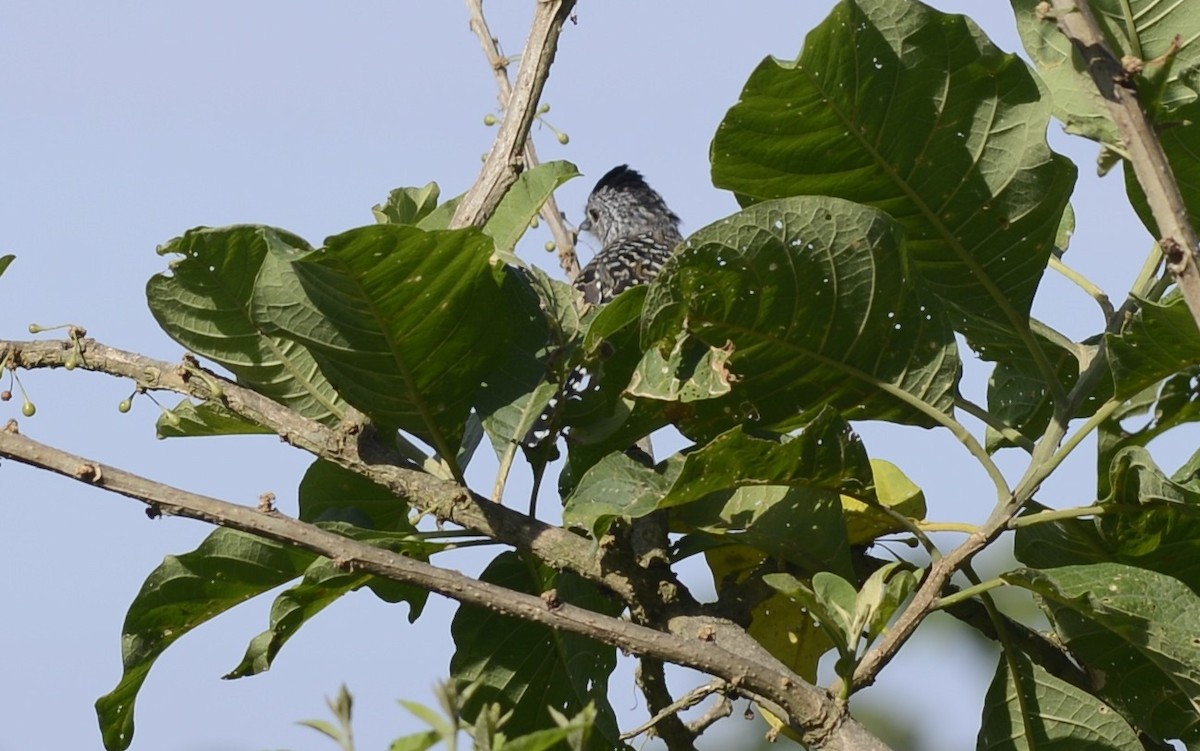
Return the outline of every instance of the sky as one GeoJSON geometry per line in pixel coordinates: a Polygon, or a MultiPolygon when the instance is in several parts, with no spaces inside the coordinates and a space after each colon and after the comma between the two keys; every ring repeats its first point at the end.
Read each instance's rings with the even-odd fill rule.
{"type": "MultiPolygon", "coordinates": [[[[250,222],[282,226],[313,241],[372,221],[370,209],[396,187],[437,181],[447,197],[470,186],[495,133],[482,120],[496,109],[495,85],[461,3],[355,2],[86,3],[0,1],[0,252],[18,256],[0,282],[0,338],[27,339],[27,324],[79,323],[103,343],[172,361],[183,351],[157,328],[145,304],[144,282],[167,265],[154,248],[194,226],[250,222]]],[[[750,72],[767,54],[792,59],[833,0],[730,2],[580,2],[576,22],[566,27],[544,98],[552,125],[571,137],[563,147],[545,127],[534,133],[543,159],[571,159],[585,175],[560,189],[559,204],[576,222],[593,180],[618,163],[638,168],[693,231],[737,210],[731,195],[711,187],[707,158],[710,138],[750,72]]],[[[0,580],[0,751],[101,747],[92,703],[116,684],[120,674],[120,631],[126,607],[163,556],[192,550],[212,529],[196,521],[146,518],[142,505],[7,461],[0,465],[1,540],[10,573],[0,580]]],[[[270,596],[241,606],[181,639],[157,662],[138,700],[134,751],[225,751],[334,748],[296,720],[326,716],[323,701],[345,682],[356,697],[358,749],[376,751],[400,735],[424,728],[395,703],[397,697],[432,704],[431,686],[446,676],[454,603],[432,596],[421,620],[410,626],[405,606],[386,606],[364,591],[344,598],[299,631],[267,674],[237,681],[220,680],[240,659],[247,641],[266,626],[270,596]]],[[[128,416],[116,411],[131,386],[97,374],[38,371],[21,376],[39,412],[21,423],[22,433],[75,453],[211,496],[252,505],[269,490],[285,513],[295,513],[295,487],[310,458],[270,437],[156,441],[156,406],[140,398],[128,416]]],[[[934,617],[855,707],[921,725],[913,749],[949,751],[972,747],[995,656],[959,626],[934,617]]],[[[1052,122],[1052,145],[1081,164],[1070,262],[1119,300],[1141,265],[1151,239],[1125,203],[1121,176],[1094,177],[1095,146],[1067,136],[1052,122]]],[[[993,491],[984,473],[945,432],[859,425],[871,455],[898,463],[927,493],[932,519],[979,522],[989,513],[993,491]]],[[[1048,274],[1034,313],[1077,339],[1100,329],[1099,311],[1068,282],[1048,274]]],[[[1085,446],[1043,487],[1042,502],[1058,506],[1085,505],[1095,496],[1091,453],[1085,446]]],[[[1020,50],[1008,3],[944,0],[936,8],[971,14],[1002,49],[1020,50]]],[[[521,50],[533,2],[493,2],[488,17],[509,55],[521,50]]],[[[645,717],[626,662],[613,680],[612,702],[627,728],[645,717]]],[[[763,726],[731,718],[705,747],[734,749],[763,726]]],[[[556,271],[543,228],[523,246],[526,259],[556,271]]],[[[1175,440],[1159,458],[1171,470],[1187,456],[1190,441],[1175,440]]],[[[968,361],[966,393],[982,401],[984,369],[968,361]]],[[[491,552],[449,559],[445,564],[477,572],[491,552]]],[[[487,462],[478,460],[469,478],[479,489],[492,487],[487,462]]],[[[19,416],[20,398],[0,406],[0,421],[19,416]]],[[[999,462],[1011,474],[1024,467],[1012,451],[999,462]]]]}

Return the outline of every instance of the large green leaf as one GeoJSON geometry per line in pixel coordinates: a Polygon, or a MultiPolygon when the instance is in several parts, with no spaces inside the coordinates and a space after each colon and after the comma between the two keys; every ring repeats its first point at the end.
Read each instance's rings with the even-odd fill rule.
{"type": "Polygon", "coordinates": [[[134,729],[133,715],[137,694],[156,659],[176,640],[202,623],[239,604],[301,575],[317,557],[312,553],[234,530],[218,528],[194,551],[180,556],[169,556],[149,576],[131,605],[122,630],[123,675],[115,689],[95,702],[105,748],[111,751],[127,748],[132,740],[134,729]]]}
{"type": "MultiPolygon", "coordinates": [[[[457,648],[450,664],[451,677],[462,687],[479,684],[464,711],[464,718],[471,722],[482,707],[495,701],[512,714],[504,733],[513,737],[545,728],[550,719],[547,706],[571,716],[593,702],[598,710],[596,727],[587,749],[627,748],[619,739],[616,720],[607,698],[608,678],[616,663],[615,649],[584,637],[463,604],[453,619],[450,630],[457,648]]],[[[613,616],[621,609],[592,585],[568,572],[558,572],[532,565],[518,553],[506,552],[497,557],[480,576],[481,580],[521,592],[538,595],[553,589],[556,599],[613,616]]]]}
{"type": "Polygon", "coordinates": [[[1194,473],[1200,453],[1168,479],[1143,447],[1132,445],[1117,451],[1104,478],[1107,493],[1100,503],[1107,512],[1093,520],[1066,520],[1020,527],[1016,532],[1015,553],[1020,562],[1039,568],[1109,562],[1120,563],[1170,575],[1200,593],[1200,482],[1194,473]]]}
{"type": "MultiPolygon", "coordinates": [[[[321,557],[314,561],[305,571],[301,582],[280,594],[272,604],[269,628],[252,639],[242,660],[225,678],[232,679],[262,673],[269,669],[280,649],[308,621],[342,596],[366,586],[387,602],[409,602],[409,621],[414,622],[420,614],[428,597],[428,592],[415,586],[378,578],[371,574],[340,565],[330,559],[321,557]]],[[[425,542],[414,533],[387,533],[361,529],[344,524],[328,525],[331,531],[421,560],[428,560],[429,553],[439,547],[425,542]]]]}
{"type": "Polygon", "coordinates": [[[1026,655],[1014,649],[1002,654],[985,700],[981,726],[976,748],[981,751],[1145,751],[1136,733],[1117,712],[1092,695],[1058,678],[1030,660],[1026,655]]]}
{"type": "Polygon", "coordinates": [[[1192,366],[1200,365],[1200,331],[1182,296],[1172,295],[1168,300],[1161,302],[1143,300],[1139,311],[1124,334],[1107,336],[1117,397],[1127,398],[1147,387],[1192,366]]]}
{"type": "Polygon", "coordinates": [[[160,247],[159,254],[180,254],[184,258],[172,261],[170,274],[157,274],[147,283],[147,298],[152,313],[167,334],[193,352],[217,362],[233,373],[241,384],[267,396],[312,419],[332,424],[343,418],[345,407],[304,346],[270,331],[252,316],[251,305],[257,277],[270,248],[290,248],[302,253],[310,246],[297,236],[275,228],[245,225],[222,228],[196,228],[160,247]]]}
{"type": "Polygon", "coordinates": [[[1196,625],[1200,620],[1200,597],[1178,580],[1165,575],[1112,562],[1041,570],[1024,569],[1004,574],[1005,580],[1038,593],[1059,637],[1094,677],[1102,699],[1138,719],[1141,729],[1160,740],[1182,738],[1189,748],[1200,742],[1200,640],[1196,636],[1196,625]]]}
{"type": "Polygon", "coordinates": [[[504,284],[509,270],[492,258],[492,241],[475,229],[427,232],[404,225],[379,225],[356,229],[328,239],[320,251],[272,253],[265,262],[254,296],[255,319],[308,348],[340,395],[380,426],[404,429],[435,447],[444,461],[453,461],[475,393],[512,336],[513,314],[520,307],[504,284]]]}
{"type": "Polygon", "coordinates": [[[737,193],[743,205],[787,195],[830,195],[870,205],[890,213],[907,231],[906,257],[912,272],[925,280],[934,294],[954,307],[952,322],[987,360],[1030,359],[1029,309],[1048,260],[1076,175],[1074,164],[1050,151],[1044,138],[1052,107],[1023,60],[997,50],[969,18],[937,12],[918,2],[887,0],[843,0],[824,23],[811,32],[797,61],[766,60],[753,72],[738,101],[723,121],[712,144],[714,183],[737,193]]]}
{"type": "Polygon", "coordinates": [[[726,396],[678,404],[672,416],[687,435],[703,439],[746,421],[784,433],[807,422],[813,411],[829,405],[851,419],[881,419],[927,427],[941,423],[951,414],[960,365],[952,332],[935,304],[922,300],[904,276],[899,228],[881,211],[835,198],[798,197],[761,203],[695,233],[649,289],[642,321],[646,337],[668,351],[684,338],[730,352],[726,368],[733,390],[726,396]]]}

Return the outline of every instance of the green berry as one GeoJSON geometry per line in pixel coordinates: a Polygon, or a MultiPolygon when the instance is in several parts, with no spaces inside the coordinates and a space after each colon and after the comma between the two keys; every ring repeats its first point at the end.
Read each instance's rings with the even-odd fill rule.
{"type": "Polygon", "coordinates": [[[548,252],[554,252],[556,249],[556,243],[553,241],[547,241],[544,246],[545,250],[548,252]]]}
{"type": "Polygon", "coordinates": [[[132,406],[132,398],[126,398],[119,403],[118,408],[119,412],[123,413],[127,413],[131,410],[132,406]]]}
{"type": "Polygon", "coordinates": [[[489,113],[484,117],[483,121],[486,126],[491,127],[497,124],[498,120],[494,114],[489,113]]]}
{"type": "Polygon", "coordinates": [[[551,108],[550,104],[544,103],[539,107],[538,114],[545,114],[549,112],[551,108]]]}
{"type": "Polygon", "coordinates": [[[557,135],[557,138],[561,145],[565,145],[569,143],[569,137],[567,133],[563,132],[559,132],[557,135]]]}
{"type": "Polygon", "coordinates": [[[22,414],[26,417],[31,417],[35,415],[36,411],[36,407],[31,401],[27,400],[22,404],[22,414]]]}
{"type": "Polygon", "coordinates": [[[40,333],[45,330],[44,327],[34,323],[30,323],[28,327],[29,334],[36,334],[40,333]]]}

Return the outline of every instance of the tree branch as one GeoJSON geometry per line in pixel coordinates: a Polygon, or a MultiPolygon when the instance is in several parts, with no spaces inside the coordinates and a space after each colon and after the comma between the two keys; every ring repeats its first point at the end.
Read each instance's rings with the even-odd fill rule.
{"type": "Polygon", "coordinates": [[[523,52],[522,60],[515,85],[508,99],[500,128],[480,175],[458,206],[449,227],[481,226],[492,214],[523,168],[522,159],[538,103],[553,60],[562,26],[574,7],[575,0],[539,0],[530,33],[523,52]]]}
{"type": "MultiPolygon", "coordinates": [[[[483,0],[467,0],[471,28],[479,38],[485,56],[494,72],[499,90],[499,102],[506,112],[513,94],[508,73],[508,60],[501,52],[497,39],[492,35],[483,12],[483,0]]],[[[554,237],[560,266],[572,282],[580,273],[580,266],[575,249],[575,234],[567,229],[555,198],[552,193],[543,206],[540,213],[554,237]]],[[[528,138],[524,150],[524,169],[531,169],[540,163],[533,140],[528,138]]]]}
{"type": "Polygon", "coordinates": [[[1158,228],[1159,242],[1180,290],[1196,321],[1200,326],[1200,267],[1196,256],[1198,241],[1176,180],[1153,124],[1138,100],[1133,78],[1109,48],[1087,0],[1052,0],[1053,18],[1059,29],[1072,43],[1082,58],[1116,125],[1129,161],[1144,192],[1158,228]]]}
{"type": "Polygon", "coordinates": [[[831,696],[791,673],[732,650],[713,636],[690,631],[691,622],[684,620],[680,634],[663,632],[567,604],[551,603],[537,596],[517,592],[332,533],[276,512],[255,509],[191,493],[39,443],[20,435],[13,420],[0,433],[0,455],[147,503],[159,513],[192,518],[295,545],[327,557],[348,569],[357,570],[420,587],[455,600],[528,621],[586,636],[630,652],[665,660],[716,676],[787,720],[812,748],[834,751],[885,751],[889,748],[847,715],[831,696]]]}

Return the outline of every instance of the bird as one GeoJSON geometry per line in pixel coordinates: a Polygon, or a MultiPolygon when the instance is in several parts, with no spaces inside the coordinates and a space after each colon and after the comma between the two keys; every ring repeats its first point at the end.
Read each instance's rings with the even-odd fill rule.
{"type": "Polygon", "coordinates": [[[586,217],[579,227],[579,231],[592,233],[600,241],[600,250],[573,281],[573,286],[582,293],[587,304],[596,305],[607,303],[629,287],[652,281],[683,240],[679,227],[681,219],[668,208],[662,197],[648,185],[640,173],[626,165],[620,165],[610,170],[597,182],[588,199],[585,210],[586,217]]]}
{"type": "MultiPolygon", "coordinates": [[[[641,174],[627,165],[618,165],[602,176],[591,191],[585,207],[585,218],[579,225],[579,231],[591,233],[600,242],[600,249],[571,283],[581,293],[587,306],[602,306],[630,287],[652,282],[683,240],[679,227],[681,220],[668,206],[660,194],[650,187],[641,174]]],[[[564,381],[559,391],[525,436],[522,445],[529,450],[536,449],[551,436],[555,412],[562,402],[578,397],[585,390],[588,373],[582,366],[573,371],[564,381]]]]}

